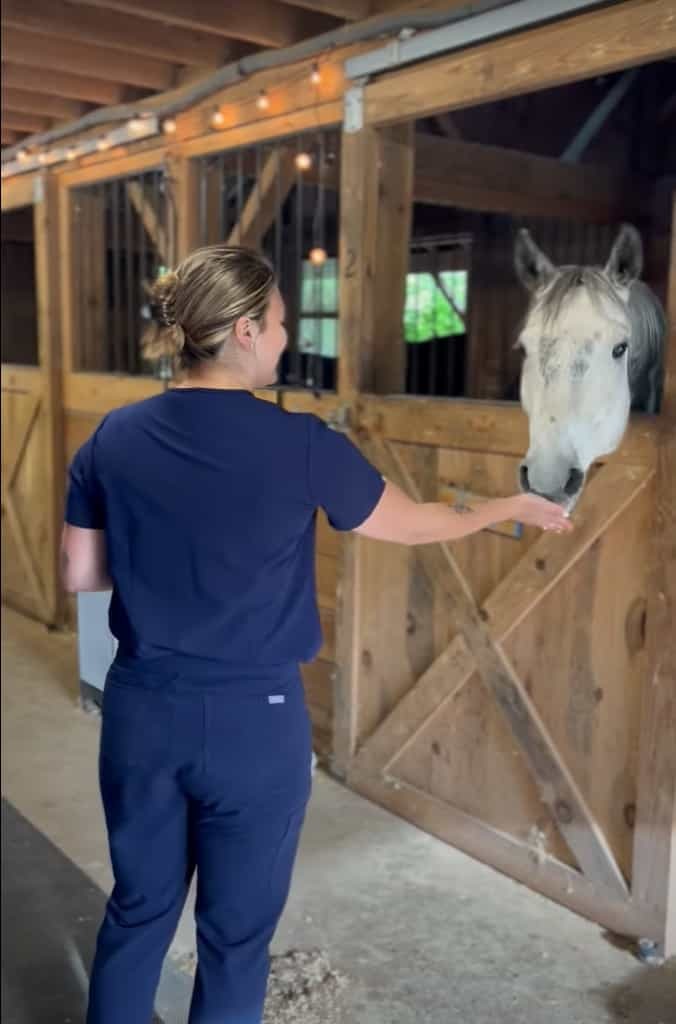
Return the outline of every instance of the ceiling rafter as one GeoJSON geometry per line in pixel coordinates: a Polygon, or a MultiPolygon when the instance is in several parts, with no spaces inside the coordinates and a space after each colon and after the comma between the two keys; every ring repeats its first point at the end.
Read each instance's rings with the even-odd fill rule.
{"type": "Polygon", "coordinates": [[[167,24],[242,40],[264,47],[284,47],[337,26],[340,20],[327,15],[286,5],[274,0],[247,0],[236,5],[223,3],[219,0],[191,0],[190,4],[182,0],[79,0],[84,5],[140,16],[167,24]]]}
{"type": "Polygon", "coordinates": [[[4,86],[37,92],[43,91],[49,94],[105,106],[118,104],[134,98],[136,90],[122,84],[102,80],[98,78],[70,72],[66,72],[25,64],[13,64],[10,58],[2,63],[2,81],[4,86]]]}
{"type": "Polygon", "coordinates": [[[22,0],[2,0],[2,25],[39,33],[143,55],[177,64],[214,68],[221,65],[227,57],[228,44],[223,38],[191,29],[178,32],[173,28],[148,19],[129,14],[122,19],[116,11],[100,10],[59,0],[31,0],[29,5],[22,0]]]}
{"type": "Polygon", "coordinates": [[[67,40],[56,40],[51,36],[7,27],[2,34],[2,58],[16,63],[67,71],[77,68],[79,73],[104,80],[138,86],[150,90],[166,90],[174,84],[174,70],[172,64],[136,54],[130,54],[103,46],[75,42],[67,40]]]}
{"type": "Polygon", "coordinates": [[[43,93],[3,87],[0,96],[3,109],[51,117],[66,120],[72,120],[80,117],[87,111],[87,105],[81,102],[67,99],[44,92],[43,93]]]}
{"type": "Polygon", "coordinates": [[[45,131],[51,125],[47,118],[40,117],[30,114],[12,111],[11,109],[4,109],[2,115],[2,123],[4,128],[11,130],[33,133],[45,131]]]}

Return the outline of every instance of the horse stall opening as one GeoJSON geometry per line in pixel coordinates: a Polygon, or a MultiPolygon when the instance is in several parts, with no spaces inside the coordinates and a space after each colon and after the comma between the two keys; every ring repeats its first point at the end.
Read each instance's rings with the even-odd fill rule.
{"type": "MultiPolygon", "coordinates": [[[[676,142],[659,121],[675,90],[674,64],[666,61],[628,70],[391,125],[386,77],[365,89],[366,124],[350,140],[350,160],[362,163],[362,192],[379,207],[372,226],[364,227],[363,211],[347,227],[346,252],[364,252],[357,274],[376,264],[396,208],[406,223],[397,236],[407,261],[399,309],[391,309],[395,286],[374,275],[375,325],[389,301],[390,335],[373,347],[375,366],[360,397],[355,436],[386,477],[420,500],[472,503],[515,492],[529,443],[527,419],[517,405],[525,351],[531,366],[526,404],[535,434],[572,451],[562,485],[577,528],[559,539],[510,522],[455,544],[409,550],[359,540],[351,546],[347,568],[354,596],[339,609],[339,643],[347,664],[337,692],[341,731],[335,745],[337,763],[354,789],[501,870],[617,931],[660,940],[667,898],[646,884],[646,823],[650,821],[651,689],[656,653],[646,642],[651,595],[658,425],[659,386],[644,391],[632,379],[634,357],[653,383],[661,379],[667,297],[676,269],[669,259],[676,142]],[[406,210],[399,194],[384,228],[387,197],[399,189],[384,161],[378,176],[370,170],[374,155],[394,146],[410,177],[406,210]],[[549,285],[559,290],[555,310],[543,329],[539,304],[549,285]],[[399,366],[394,387],[375,389],[381,364],[388,359],[399,366]],[[635,410],[621,446],[633,384],[635,410]],[[552,397],[556,375],[566,400],[552,397]],[[604,424],[609,416],[617,420],[611,438],[604,424]]],[[[439,82],[453,83],[461,56],[439,59],[439,82]]],[[[656,824],[651,835],[670,853],[670,825],[656,824]]],[[[430,65],[400,73],[420,77],[420,92],[430,65]]],[[[344,273],[344,295],[357,288],[344,273]]],[[[344,156],[344,175],[358,173],[344,156]]],[[[662,754],[674,770],[674,750],[662,754]]],[[[340,336],[350,343],[352,325],[340,336]]]]}
{"type": "Polygon", "coordinates": [[[339,222],[338,172],[340,152],[340,134],[337,129],[323,128],[206,156],[197,159],[198,205],[197,245],[231,243],[262,249],[276,269],[286,308],[286,321],[289,339],[280,369],[279,385],[291,388],[306,388],[315,392],[336,390],[338,315],[337,265],[339,222]]]}

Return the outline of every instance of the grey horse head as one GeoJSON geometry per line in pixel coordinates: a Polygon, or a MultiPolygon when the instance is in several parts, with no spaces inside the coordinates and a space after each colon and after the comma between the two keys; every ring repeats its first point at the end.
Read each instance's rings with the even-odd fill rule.
{"type": "Polygon", "coordinates": [[[595,461],[620,447],[632,407],[655,413],[659,405],[663,347],[666,330],[665,315],[654,293],[639,279],[643,264],[643,248],[639,233],[629,225],[622,226],[605,267],[575,266],[554,266],[525,229],[517,235],[515,261],[518,276],[532,296],[519,339],[525,355],[521,376],[521,402],[529,420],[530,447],[520,468],[521,489],[546,496],[570,510],[582,492],[587,471],[595,461]]]}

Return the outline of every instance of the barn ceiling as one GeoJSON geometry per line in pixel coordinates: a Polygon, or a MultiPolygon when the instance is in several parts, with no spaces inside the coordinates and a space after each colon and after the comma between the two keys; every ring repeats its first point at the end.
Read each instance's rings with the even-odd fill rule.
{"type": "Polygon", "coordinates": [[[286,47],[345,24],[401,8],[421,6],[420,0],[302,0],[132,0],[2,0],[2,145],[12,145],[32,134],[45,131],[78,118],[97,107],[128,102],[190,82],[227,63],[260,49],[286,47]]]}

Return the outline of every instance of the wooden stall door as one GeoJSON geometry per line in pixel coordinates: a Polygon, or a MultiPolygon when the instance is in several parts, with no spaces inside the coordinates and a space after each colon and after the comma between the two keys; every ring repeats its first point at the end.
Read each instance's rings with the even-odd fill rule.
{"type": "MultiPolygon", "coordinates": [[[[355,754],[348,767],[348,782],[357,791],[517,879],[617,931],[658,938],[660,908],[641,905],[632,896],[641,702],[650,674],[645,639],[655,472],[650,464],[616,459],[595,470],[576,515],[576,531],[561,538],[509,525],[450,546],[432,545],[412,550],[360,541],[359,576],[361,580],[355,754]]],[[[448,500],[460,490],[476,496],[495,497],[513,490],[519,458],[496,451],[473,451],[403,442],[399,439],[365,439],[364,449],[386,476],[420,500],[448,500]]]]}
{"type": "MultiPolygon", "coordinates": [[[[38,352],[38,366],[2,365],[2,600],[12,607],[50,625],[58,624],[63,604],[58,579],[59,532],[64,491],[61,417],[61,386],[58,362],[58,319],[55,297],[55,273],[59,262],[49,254],[56,253],[55,189],[38,178],[32,190],[34,230],[38,352]]],[[[9,294],[3,301],[12,301],[9,294]]]]}

